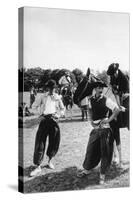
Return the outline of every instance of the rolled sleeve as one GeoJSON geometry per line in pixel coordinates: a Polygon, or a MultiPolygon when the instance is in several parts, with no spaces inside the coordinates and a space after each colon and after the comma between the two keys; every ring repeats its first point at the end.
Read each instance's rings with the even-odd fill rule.
{"type": "Polygon", "coordinates": [[[117,103],[116,103],[109,98],[107,98],[106,101],[106,106],[113,111],[115,108],[119,108],[118,107],[117,103]]]}

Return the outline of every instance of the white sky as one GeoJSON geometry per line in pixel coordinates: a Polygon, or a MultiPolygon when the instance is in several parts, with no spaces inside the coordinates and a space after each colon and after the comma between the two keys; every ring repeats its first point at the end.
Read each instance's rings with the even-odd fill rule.
{"type": "Polygon", "coordinates": [[[33,67],[50,68],[54,69],[57,68],[67,68],[71,70],[75,68],[81,68],[85,73],[88,67],[94,70],[101,70],[106,69],[111,63],[116,62],[120,63],[120,68],[124,70],[129,70],[129,15],[125,13],[97,12],[87,11],[54,9],[25,7],[24,12],[24,67],[29,68],[33,67]]]}

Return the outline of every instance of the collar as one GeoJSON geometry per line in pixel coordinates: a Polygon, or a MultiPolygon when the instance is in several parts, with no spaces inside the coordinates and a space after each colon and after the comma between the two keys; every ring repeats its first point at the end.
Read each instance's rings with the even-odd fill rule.
{"type": "Polygon", "coordinates": [[[93,98],[98,101],[103,98],[104,95],[102,94],[98,97],[97,98],[95,94],[93,98]]]}

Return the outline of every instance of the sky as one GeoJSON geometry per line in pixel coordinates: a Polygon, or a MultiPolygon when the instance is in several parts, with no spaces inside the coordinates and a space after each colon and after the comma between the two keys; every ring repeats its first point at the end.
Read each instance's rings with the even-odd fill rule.
{"type": "Polygon", "coordinates": [[[40,67],[45,69],[49,68],[53,69],[60,68],[66,68],[70,70],[77,68],[81,69],[84,72],[86,72],[89,66],[92,71],[100,70],[106,70],[109,65],[114,62],[119,63],[122,70],[129,70],[129,14],[127,13],[100,12],[88,11],[75,10],[55,9],[41,8],[29,7],[25,7],[24,10],[24,67],[29,68],[40,67]]]}

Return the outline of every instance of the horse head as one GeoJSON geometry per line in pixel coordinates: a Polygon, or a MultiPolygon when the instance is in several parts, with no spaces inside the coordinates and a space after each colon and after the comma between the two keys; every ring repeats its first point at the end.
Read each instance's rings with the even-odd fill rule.
{"type": "Polygon", "coordinates": [[[80,83],[79,84],[76,90],[75,89],[74,98],[73,96],[74,103],[78,105],[82,99],[86,97],[87,96],[88,96],[92,95],[93,87],[93,85],[95,81],[93,80],[90,81],[88,77],[84,77],[80,83]]]}

